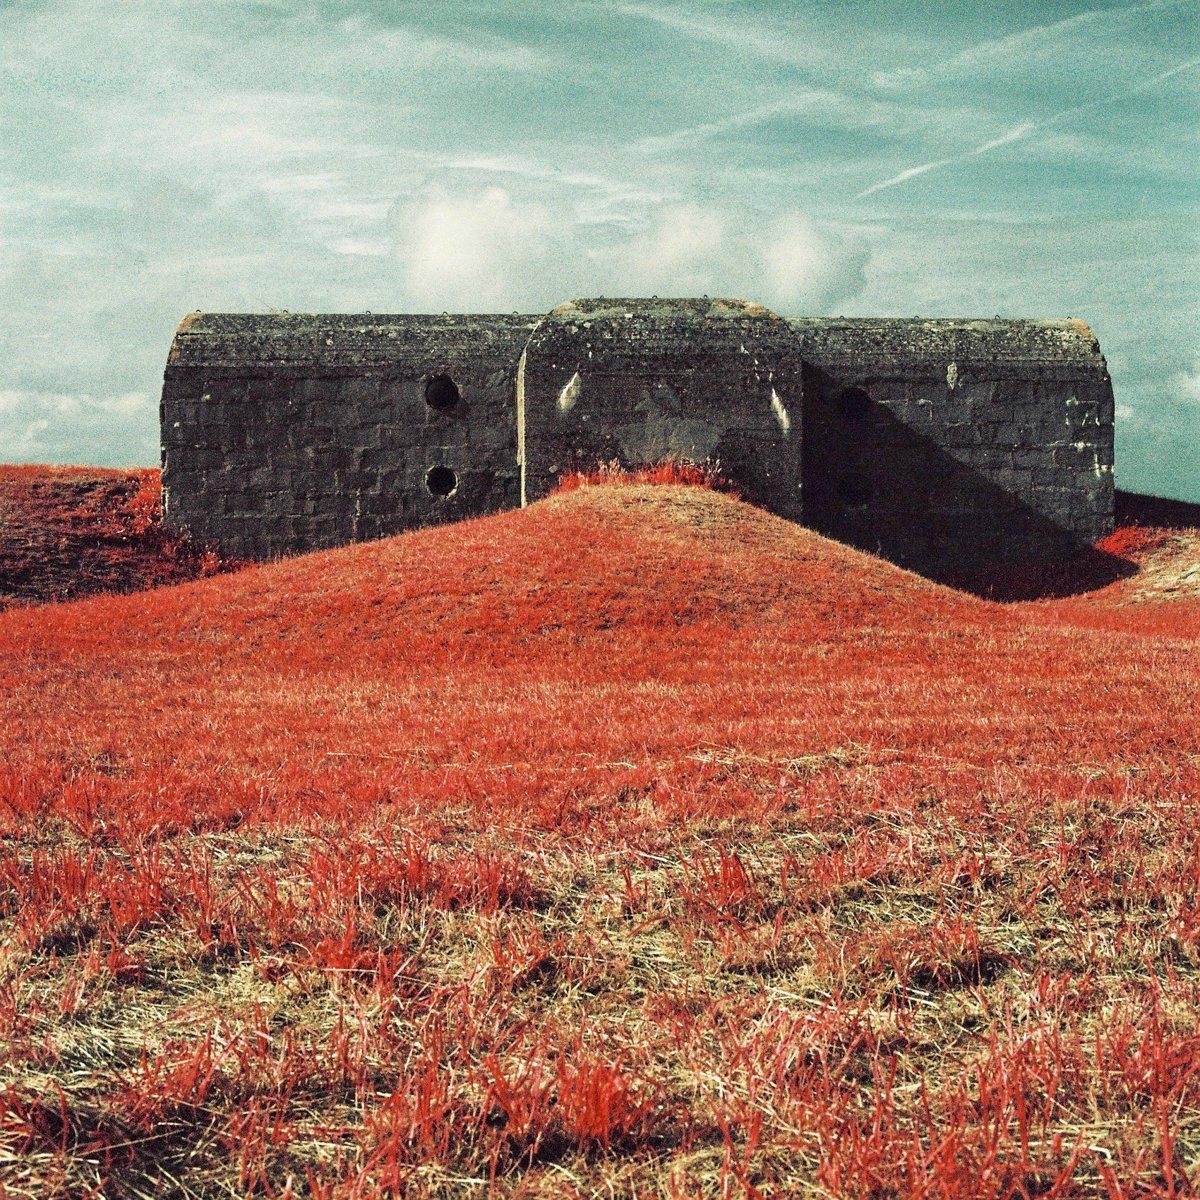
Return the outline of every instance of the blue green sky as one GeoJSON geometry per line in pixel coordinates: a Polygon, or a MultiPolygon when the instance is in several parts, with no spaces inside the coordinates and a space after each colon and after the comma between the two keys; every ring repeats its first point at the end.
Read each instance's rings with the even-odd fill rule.
{"type": "Polygon", "coordinates": [[[1093,325],[1108,356],[1118,399],[1118,484],[1200,501],[1200,250],[1196,244],[1200,203],[1200,0],[1131,3],[789,2],[754,0],[549,0],[362,4],[247,0],[0,0],[0,460],[125,464],[157,461],[157,395],[166,349],[179,316],[190,310],[541,310],[579,294],[745,294],[789,314],[1081,316],[1093,325]]]}

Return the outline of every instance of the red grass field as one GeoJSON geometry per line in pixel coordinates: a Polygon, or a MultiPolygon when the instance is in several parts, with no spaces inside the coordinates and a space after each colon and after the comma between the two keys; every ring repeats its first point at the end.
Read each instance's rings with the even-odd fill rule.
{"type": "Polygon", "coordinates": [[[0,1197],[441,1196],[1186,1197],[1200,1184],[1200,537],[1194,528],[1126,527],[1104,545],[1140,570],[1105,589],[1065,599],[1002,605],[935,585],[706,488],[632,483],[567,490],[529,509],[127,595],[10,609],[0,625],[0,1197]]]}
{"type": "Polygon", "coordinates": [[[98,593],[131,591],[162,584],[181,582],[216,572],[224,566],[217,554],[192,545],[162,529],[160,474],[156,469],[121,471],[76,467],[0,466],[0,608],[20,602],[71,599],[98,593]]]}

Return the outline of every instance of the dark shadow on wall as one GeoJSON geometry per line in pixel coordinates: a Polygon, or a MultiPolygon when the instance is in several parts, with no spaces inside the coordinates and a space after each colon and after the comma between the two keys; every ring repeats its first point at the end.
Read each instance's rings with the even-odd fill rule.
{"type": "Polygon", "coordinates": [[[1125,491],[1118,489],[1115,496],[1116,524],[1118,528],[1132,525],[1185,530],[1200,530],[1200,504],[1125,491]]]}
{"type": "Polygon", "coordinates": [[[853,387],[847,389],[815,369],[805,377],[804,450],[804,521],[825,535],[887,559],[935,581],[991,599],[1009,601],[1072,595],[1094,590],[1137,572],[1133,563],[1099,548],[1080,546],[1071,532],[980,472],[977,467],[960,461],[932,436],[899,419],[888,406],[853,387]]]}
{"type": "MultiPolygon", "coordinates": [[[[1059,598],[1094,591],[1120,579],[1136,575],[1139,569],[1136,562],[1098,547],[1078,549],[1060,561],[998,569],[990,580],[979,576],[975,581],[979,594],[1006,601],[1045,598],[1059,598]]],[[[1140,527],[1155,530],[1200,530],[1200,505],[1119,490],[1115,494],[1115,528],[1119,530],[1140,527]]]]}

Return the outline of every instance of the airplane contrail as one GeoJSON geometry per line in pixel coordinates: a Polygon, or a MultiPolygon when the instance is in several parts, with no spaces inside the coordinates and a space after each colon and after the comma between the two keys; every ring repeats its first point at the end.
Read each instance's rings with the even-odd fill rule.
{"type": "Polygon", "coordinates": [[[857,195],[855,199],[861,199],[876,193],[899,185],[913,178],[1015,142],[1064,122],[1076,115],[1115,103],[1142,92],[1166,80],[1200,65],[1200,56],[1152,76],[1125,90],[1060,111],[1040,121],[1025,121],[998,136],[957,154],[909,167],[893,176],[869,186],[857,195]]]}

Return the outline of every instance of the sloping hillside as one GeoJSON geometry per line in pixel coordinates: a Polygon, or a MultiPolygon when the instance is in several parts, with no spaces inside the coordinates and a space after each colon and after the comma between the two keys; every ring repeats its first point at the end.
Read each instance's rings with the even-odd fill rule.
{"type": "Polygon", "coordinates": [[[174,587],[0,613],[0,1180],[13,1194],[410,1196],[415,1195],[1162,1196],[1187,1194],[1200,1169],[1200,835],[1199,628],[1186,601],[1068,600],[1007,606],[946,589],[707,489],[631,485],[575,489],[518,512],[259,566],[174,587]]]}
{"type": "MultiPolygon", "coordinates": [[[[110,592],[130,592],[210,575],[241,565],[162,529],[160,478],[157,469],[119,471],[80,467],[0,466],[0,606],[78,598],[110,592]]],[[[1117,531],[1094,549],[1066,562],[1020,572],[1002,567],[971,583],[975,593],[1006,600],[1083,597],[1087,605],[1108,607],[1151,599],[1200,599],[1200,506],[1117,492],[1117,531]]],[[[643,482],[719,483],[700,470],[671,468],[642,472],[643,482]]],[[[619,472],[601,472],[593,477],[574,477],[564,486],[621,485],[639,479],[619,472]]]]}
{"type": "Polygon", "coordinates": [[[161,490],[158,470],[119,471],[76,467],[0,466],[0,608],[10,603],[67,599],[107,592],[123,592],[192,579],[221,569],[218,556],[166,534],[161,527],[161,490]]]}
{"type": "Polygon", "coordinates": [[[1139,569],[1127,580],[1124,588],[1115,590],[1115,598],[1130,601],[1200,599],[1200,505],[1118,492],[1117,496],[1116,531],[1099,545],[1109,553],[1126,558],[1139,569]]]}
{"type": "Polygon", "coordinates": [[[390,755],[469,772],[469,762],[566,771],[576,755],[679,760],[699,746],[732,743],[753,754],[821,753],[832,744],[865,743],[906,758],[936,746],[943,757],[971,761],[985,744],[1014,739],[1053,758],[1117,735],[1113,715],[1154,699],[1158,721],[1180,705],[1158,685],[1163,659],[1183,669],[1192,648],[1082,633],[1069,624],[951,591],[705,488],[593,488],[562,494],[530,510],[301,557],[177,588],[9,614],[0,632],[9,665],[10,755],[46,762],[46,734],[63,718],[43,704],[47,687],[70,692],[75,721],[63,766],[127,741],[140,774],[152,766],[207,773],[219,762],[275,772],[294,762],[297,743],[318,754],[301,771],[351,770],[353,759],[333,763],[320,754],[352,755],[374,771],[390,755]]]}

